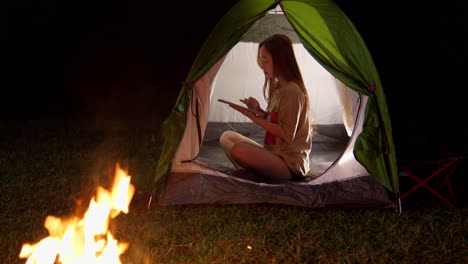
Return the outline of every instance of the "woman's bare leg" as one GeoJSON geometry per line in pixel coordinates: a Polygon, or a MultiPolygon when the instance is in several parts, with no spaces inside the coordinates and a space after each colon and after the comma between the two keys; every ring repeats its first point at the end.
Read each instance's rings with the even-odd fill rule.
{"type": "Polygon", "coordinates": [[[243,168],[243,167],[236,163],[236,161],[232,158],[231,151],[234,145],[241,142],[246,142],[250,144],[262,147],[262,146],[253,140],[238,133],[233,131],[225,131],[221,136],[219,141],[220,145],[225,153],[236,169],[240,169],[243,168]]]}
{"type": "Polygon", "coordinates": [[[231,155],[233,160],[238,164],[244,168],[248,170],[252,171],[258,175],[269,178],[273,179],[282,180],[290,180],[292,176],[286,164],[279,156],[272,152],[260,146],[255,145],[244,142],[239,142],[234,145],[231,151],[231,155]]]}
{"type": "Polygon", "coordinates": [[[242,168],[253,172],[264,177],[281,180],[290,180],[292,176],[286,164],[279,156],[268,150],[253,140],[233,131],[225,131],[220,138],[220,144],[226,155],[237,169],[242,168]]]}

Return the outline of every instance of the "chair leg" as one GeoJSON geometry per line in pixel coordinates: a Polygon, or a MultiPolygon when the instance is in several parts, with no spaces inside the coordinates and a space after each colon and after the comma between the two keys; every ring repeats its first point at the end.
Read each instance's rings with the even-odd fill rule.
{"type": "Polygon", "coordinates": [[[449,192],[453,202],[455,203],[456,201],[456,197],[451,183],[450,178],[456,170],[459,164],[459,161],[458,161],[454,163],[451,170],[446,174],[446,181],[449,192]]]}
{"type": "Polygon", "coordinates": [[[423,186],[430,191],[440,199],[452,207],[455,207],[454,203],[451,202],[443,196],[438,192],[432,188],[427,184],[428,181],[438,175],[443,171],[453,165],[454,165],[447,175],[446,177],[448,185],[449,185],[449,189],[451,196],[451,197],[455,202],[454,197],[455,197],[453,191],[452,187],[448,178],[452,175],[455,169],[458,164],[456,160],[452,160],[442,166],[428,177],[423,180],[420,179],[407,169],[403,168],[401,169],[404,171],[412,178],[419,183],[402,195],[401,194],[401,199],[402,199],[407,196],[414,191],[422,186],[423,186]]]}

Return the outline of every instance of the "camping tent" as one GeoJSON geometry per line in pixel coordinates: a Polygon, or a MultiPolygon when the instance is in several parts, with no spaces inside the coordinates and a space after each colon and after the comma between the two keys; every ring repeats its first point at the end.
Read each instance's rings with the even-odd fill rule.
{"type": "Polygon", "coordinates": [[[162,124],[162,133],[164,140],[154,182],[154,192],[158,205],[164,206],[182,204],[231,204],[264,203],[282,204],[317,208],[329,206],[364,207],[396,207],[399,188],[394,147],[389,116],[383,90],[378,74],[367,47],[352,23],[334,2],[329,0],[241,0],[219,21],[205,42],[192,66],[171,113],[162,124]],[[256,65],[256,53],[259,41],[274,33],[284,33],[294,41],[294,48],[311,100],[311,112],[318,131],[312,140],[310,180],[298,182],[253,182],[230,176],[229,162],[223,162],[224,155],[217,144],[220,133],[228,129],[237,131],[255,139],[263,131],[217,100],[224,99],[234,101],[247,96],[263,98],[261,91],[263,76],[256,65]]]}

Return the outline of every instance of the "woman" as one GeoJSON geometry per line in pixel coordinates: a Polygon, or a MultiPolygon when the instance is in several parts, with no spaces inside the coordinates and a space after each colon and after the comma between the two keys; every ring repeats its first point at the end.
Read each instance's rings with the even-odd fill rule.
{"type": "Polygon", "coordinates": [[[246,107],[265,113],[259,117],[252,112],[234,105],[229,105],[266,130],[266,133],[263,146],[248,138],[232,131],[225,131],[220,138],[220,144],[224,151],[235,167],[253,173],[243,173],[241,177],[251,180],[257,180],[257,176],[278,180],[299,180],[306,175],[309,170],[309,155],[311,147],[311,127],[309,119],[309,98],[295,57],[291,40],[285,35],[277,34],[268,38],[259,44],[257,61],[265,76],[265,81],[263,89],[263,93],[268,104],[266,111],[262,110],[257,100],[251,97],[240,100],[248,106],[246,107]]]}

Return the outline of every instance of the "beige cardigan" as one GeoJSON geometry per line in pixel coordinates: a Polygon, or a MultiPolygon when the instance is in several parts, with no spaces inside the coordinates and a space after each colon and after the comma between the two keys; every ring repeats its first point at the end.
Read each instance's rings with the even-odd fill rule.
{"type": "MultiPolygon", "coordinates": [[[[312,143],[312,133],[308,110],[306,107],[306,98],[300,86],[294,82],[288,82],[285,86],[279,87],[270,99],[267,109],[267,113],[272,112],[277,112],[278,123],[283,131],[284,138],[276,137],[275,143],[270,142],[270,144],[265,143],[264,147],[272,151],[280,156],[291,170],[300,176],[305,176],[309,171],[309,155],[312,143]]],[[[267,114],[267,121],[269,117],[267,114]]]]}

